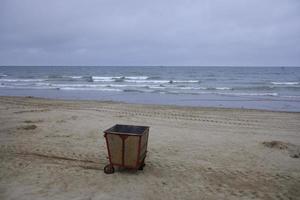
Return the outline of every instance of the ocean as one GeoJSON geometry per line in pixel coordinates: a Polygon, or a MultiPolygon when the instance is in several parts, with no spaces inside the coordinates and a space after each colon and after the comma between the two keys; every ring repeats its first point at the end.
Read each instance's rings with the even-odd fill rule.
{"type": "Polygon", "coordinates": [[[285,111],[300,112],[300,67],[182,67],[165,67],[167,66],[148,67],[106,66],[108,67],[72,66],[36,66],[32,67],[26,66],[0,66],[0,96],[30,96],[59,99],[79,99],[92,100],[119,101],[131,103],[194,106],[261,109],[279,111],[285,111]]]}

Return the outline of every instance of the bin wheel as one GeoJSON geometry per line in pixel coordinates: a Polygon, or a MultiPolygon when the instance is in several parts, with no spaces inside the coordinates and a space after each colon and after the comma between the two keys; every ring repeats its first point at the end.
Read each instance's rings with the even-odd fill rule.
{"type": "Polygon", "coordinates": [[[114,172],[114,167],[111,165],[109,164],[105,166],[104,169],[104,173],[109,174],[115,173],[114,172]]]}
{"type": "Polygon", "coordinates": [[[139,170],[143,170],[143,169],[145,165],[145,163],[143,163],[139,168],[139,170]]]}

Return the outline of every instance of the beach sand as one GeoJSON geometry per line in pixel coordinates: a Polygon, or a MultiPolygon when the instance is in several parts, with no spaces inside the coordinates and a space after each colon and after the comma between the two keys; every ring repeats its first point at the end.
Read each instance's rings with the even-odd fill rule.
{"type": "Polygon", "coordinates": [[[240,109],[199,108],[168,106],[140,105],[110,102],[53,100],[24,97],[0,97],[0,199],[57,199],[192,199],[300,199],[300,113],[276,112],[240,109]],[[108,163],[106,146],[102,131],[117,123],[150,126],[150,132],[146,165],[143,171],[124,170],[118,170],[113,174],[108,175],[103,172],[103,167],[108,163]]]}

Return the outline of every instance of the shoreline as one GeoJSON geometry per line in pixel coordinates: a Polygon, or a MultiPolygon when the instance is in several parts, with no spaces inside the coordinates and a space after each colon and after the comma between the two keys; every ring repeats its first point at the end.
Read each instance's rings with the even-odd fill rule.
{"type": "MultiPolygon", "coordinates": [[[[141,106],[158,107],[156,108],[163,107],[167,107],[175,109],[188,109],[209,110],[227,110],[246,111],[259,111],[263,112],[294,113],[300,113],[300,111],[295,111],[275,110],[270,110],[266,108],[265,109],[255,108],[245,108],[225,107],[204,106],[185,105],[167,104],[136,103],[132,103],[123,101],[107,100],[82,99],[74,99],[54,98],[43,97],[29,96],[1,96],[0,94],[0,99],[6,98],[19,99],[25,99],[23,100],[30,99],[40,100],[51,101],[57,101],[75,103],[85,102],[85,103],[89,102],[98,103],[106,103],[119,104],[130,105],[135,106],[133,105],[141,106]]],[[[252,101],[256,101],[258,100],[254,100],[252,101]]]]}

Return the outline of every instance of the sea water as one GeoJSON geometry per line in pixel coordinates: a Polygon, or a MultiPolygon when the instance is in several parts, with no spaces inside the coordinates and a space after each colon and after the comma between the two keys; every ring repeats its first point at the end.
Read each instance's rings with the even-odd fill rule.
{"type": "Polygon", "coordinates": [[[228,67],[173,67],[159,66],[155,67],[139,66],[134,67],[122,66],[91,67],[89,66],[36,66],[32,67],[28,66],[0,66],[0,96],[29,96],[64,99],[76,99],[121,101],[130,103],[153,104],[162,104],[192,106],[221,107],[238,108],[248,108],[298,112],[300,109],[300,67],[228,67]]]}

